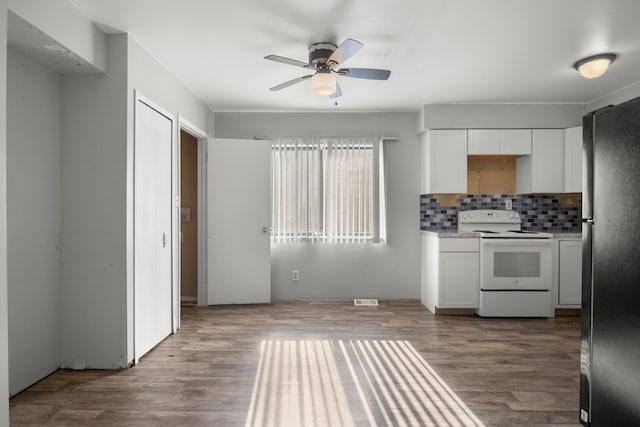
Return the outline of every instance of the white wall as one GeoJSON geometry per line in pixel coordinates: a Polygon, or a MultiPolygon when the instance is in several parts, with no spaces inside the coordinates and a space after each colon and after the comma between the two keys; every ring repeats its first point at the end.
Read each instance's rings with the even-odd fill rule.
{"type": "Polygon", "coordinates": [[[6,83],[7,74],[6,69],[7,23],[7,0],[0,0],[0,427],[9,427],[8,380],[8,336],[7,313],[7,232],[6,217],[7,209],[6,186],[6,83]]]}
{"type": "Polygon", "coordinates": [[[127,366],[133,358],[133,271],[132,244],[134,91],[139,90],[142,94],[173,114],[183,116],[196,126],[206,128],[208,113],[206,106],[202,103],[152,58],[127,34],[107,35],[107,72],[103,75],[62,76],[62,262],[63,304],[62,327],[62,366],[80,368],[115,368],[127,366]]]}
{"type": "Polygon", "coordinates": [[[587,111],[592,111],[604,107],[608,105],[616,105],[640,96],[640,82],[636,82],[638,83],[633,84],[611,94],[594,101],[590,102],[587,106],[587,111]]]}
{"type": "Polygon", "coordinates": [[[126,329],[126,224],[127,106],[127,35],[110,35],[107,41],[107,72],[103,75],[73,75],[61,76],[62,103],[61,107],[62,119],[62,283],[63,295],[61,325],[62,340],[61,366],[67,367],[117,368],[127,366],[126,329]]]}
{"type": "Polygon", "coordinates": [[[585,105],[581,104],[436,104],[432,105],[426,105],[420,110],[418,122],[422,127],[419,131],[430,129],[486,128],[566,128],[581,125],[581,117],[586,112],[585,105]]]}
{"type": "Polygon", "coordinates": [[[420,165],[420,145],[416,131],[416,114],[409,113],[215,113],[213,129],[217,138],[252,138],[256,136],[375,136],[398,137],[399,141],[388,143],[387,157],[388,167],[388,245],[296,244],[280,244],[272,246],[272,300],[348,300],[358,296],[384,299],[419,298],[420,274],[420,238],[419,215],[420,165]],[[294,269],[300,271],[300,281],[295,283],[291,281],[291,273],[294,269]]]}
{"type": "MultiPolygon", "coordinates": [[[[138,90],[146,97],[170,112],[186,119],[191,123],[201,129],[206,130],[209,117],[208,107],[198,98],[193,94],[177,79],[171,74],[146,51],[133,37],[128,35],[128,67],[129,105],[133,106],[133,90],[138,90]]],[[[193,64],[195,68],[199,64],[193,64]]],[[[134,131],[132,125],[130,131],[134,131]]]]}
{"type": "Polygon", "coordinates": [[[58,75],[21,54],[9,49],[7,63],[7,134],[8,262],[8,301],[10,393],[15,394],[58,368],[60,359],[60,304],[61,300],[60,267],[60,95],[58,75]]]}

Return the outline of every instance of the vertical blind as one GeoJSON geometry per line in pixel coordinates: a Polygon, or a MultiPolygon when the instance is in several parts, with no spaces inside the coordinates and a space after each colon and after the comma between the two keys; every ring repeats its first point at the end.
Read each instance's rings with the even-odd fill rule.
{"type": "Polygon", "coordinates": [[[379,236],[379,214],[380,200],[379,189],[383,188],[379,181],[380,169],[381,144],[377,138],[275,138],[272,143],[272,239],[273,243],[298,241],[347,242],[370,242],[379,236]]]}

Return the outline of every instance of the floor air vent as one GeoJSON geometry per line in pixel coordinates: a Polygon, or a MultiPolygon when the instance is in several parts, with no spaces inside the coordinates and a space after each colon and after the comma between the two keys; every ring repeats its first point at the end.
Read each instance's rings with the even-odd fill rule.
{"type": "Polygon", "coordinates": [[[354,299],[354,305],[357,306],[367,306],[371,307],[378,306],[378,300],[376,299],[354,299]]]}

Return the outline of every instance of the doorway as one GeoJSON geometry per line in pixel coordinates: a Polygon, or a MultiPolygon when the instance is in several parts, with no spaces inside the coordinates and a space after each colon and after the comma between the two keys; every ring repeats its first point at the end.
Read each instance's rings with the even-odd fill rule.
{"type": "Polygon", "coordinates": [[[180,300],[181,304],[193,305],[198,303],[198,236],[199,231],[198,220],[198,139],[181,128],[180,133],[180,198],[181,202],[180,211],[180,239],[181,244],[180,257],[180,300]]]}

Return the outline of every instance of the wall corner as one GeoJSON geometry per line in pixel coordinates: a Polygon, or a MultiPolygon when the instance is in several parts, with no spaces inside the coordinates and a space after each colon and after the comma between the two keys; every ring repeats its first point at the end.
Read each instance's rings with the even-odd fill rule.
{"type": "Polygon", "coordinates": [[[6,86],[7,76],[7,0],[0,0],[0,130],[0,186],[0,427],[9,426],[9,392],[8,369],[8,345],[7,286],[7,208],[6,175],[7,170],[6,159],[6,110],[7,90],[6,86]]]}

